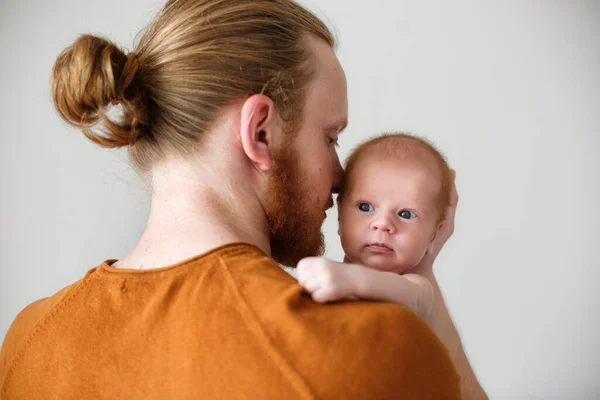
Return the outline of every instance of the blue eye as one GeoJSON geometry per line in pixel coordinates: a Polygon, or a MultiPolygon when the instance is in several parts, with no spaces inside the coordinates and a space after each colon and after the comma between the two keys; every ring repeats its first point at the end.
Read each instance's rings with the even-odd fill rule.
{"type": "Polygon", "coordinates": [[[358,207],[360,211],[366,212],[373,211],[374,209],[370,204],[366,203],[360,203],[358,207]]]}
{"type": "Polygon", "coordinates": [[[417,216],[415,213],[409,210],[401,210],[398,215],[401,217],[399,218],[407,219],[407,220],[416,218],[417,216]]]}

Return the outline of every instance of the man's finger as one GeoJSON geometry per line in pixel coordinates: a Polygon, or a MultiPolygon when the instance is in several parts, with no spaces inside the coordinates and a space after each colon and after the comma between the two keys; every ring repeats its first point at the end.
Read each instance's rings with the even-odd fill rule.
{"type": "Polygon", "coordinates": [[[455,170],[451,170],[452,180],[453,181],[451,189],[450,194],[449,200],[450,206],[456,208],[458,201],[458,195],[456,187],[456,174],[455,170]]]}

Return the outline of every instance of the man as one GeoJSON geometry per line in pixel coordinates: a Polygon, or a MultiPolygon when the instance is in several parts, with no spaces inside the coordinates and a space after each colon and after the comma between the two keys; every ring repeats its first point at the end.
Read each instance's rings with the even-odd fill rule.
{"type": "MultiPolygon", "coordinates": [[[[53,97],[57,110],[66,121],[82,128],[87,137],[105,147],[128,146],[135,166],[152,174],[152,204],[147,226],[137,246],[124,258],[104,262],[79,281],[49,298],[32,303],[17,317],[5,339],[0,356],[1,399],[93,398],[346,399],[420,399],[459,398],[461,389],[467,398],[476,384],[442,301],[438,306],[436,329],[448,350],[426,324],[408,310],[394,304],[357,302],[323,306],[314,303],[274,260],[293,265],[302,257],[322,253],[323,241],[320,227],[343,174],[334,146],[348,118],[345,75],[333,51],[331,35],[314,15],[289,0],[266,1],[170,0],[145,33],[135,51],[127,55],[111,43],[93,36],[82,36],[59,57],[53,70],[53,97]],[[112,104],[121,104],[123,119],[111,122],[105,111],[112,104]],[[105,137],[89,129],[99,120],[105,124],[105,137]]],[[[426,275],[434,262],[432,257],[420,267],[426,275]]]]}

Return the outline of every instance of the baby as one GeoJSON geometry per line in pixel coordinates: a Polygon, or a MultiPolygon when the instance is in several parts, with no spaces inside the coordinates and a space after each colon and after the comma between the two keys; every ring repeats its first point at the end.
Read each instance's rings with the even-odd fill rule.
{"type": "Polygon", "coordinates": [[[433,289],[426,278],[410,272],[432,248],[434,240],[443,223],[453,183],[452,173],[442,155],[424,139],[406,134],[383,134],[358,146],[347,159],[344,181],[337,200],[339,217],[339,233],[345,254],[344,263],[338,263],[324,258],[305,258],[297,264],[299,282],[316,302],[327,302],[351,298],[358,298],[392,302],[407,306],[425,319],[429,313],[433,302],[433,289]]]}

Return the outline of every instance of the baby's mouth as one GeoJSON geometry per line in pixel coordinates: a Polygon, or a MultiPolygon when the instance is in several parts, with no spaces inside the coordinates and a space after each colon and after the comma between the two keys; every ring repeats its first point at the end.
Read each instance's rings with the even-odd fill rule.
{"type": "Polygon", "coordinates": [[[374,251],[379,252],[391,252],[394,250],[390,248],[390,247],[383,243],[375,242],[377,243],[372,243],[367,245],[366,247],[374,251]]]}

